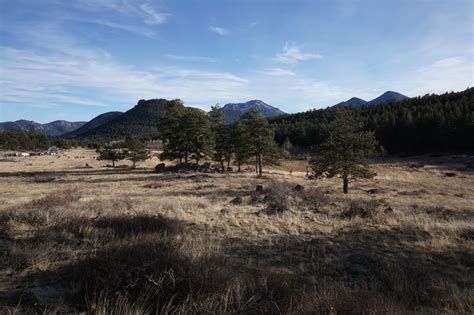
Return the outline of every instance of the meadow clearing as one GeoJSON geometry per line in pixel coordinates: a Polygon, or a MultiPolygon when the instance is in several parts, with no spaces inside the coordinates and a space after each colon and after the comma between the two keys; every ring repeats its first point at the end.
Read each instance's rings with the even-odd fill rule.
{"type": "Polygon", "coordinates": [[[247,313],[332,314],[391,313],[474,313],[474,185],[473,158],[465,156],[394,158],[373,162],[371,166],[378,174],[374,179],[350,182],[349,194],[343,195],[341,179],[306,179],[306,162],[287,160],[264,169],[264,176],[258,179],[250,166],[243,173],[153,173],[153,167],[160,162],[156,157],[141,164],[134,171],[121,166],[132,164],[122,160],[117,168],[106,167],[107,161],[97,161],[93,150],[74,149],[63,152],[60,157],[51,156],[5,159],[0,162],[0,313],[70,312],[143,314],[148,313],[247,313]],[[257,184],[263,186],[263,192],[255,192],[257,184]]]}

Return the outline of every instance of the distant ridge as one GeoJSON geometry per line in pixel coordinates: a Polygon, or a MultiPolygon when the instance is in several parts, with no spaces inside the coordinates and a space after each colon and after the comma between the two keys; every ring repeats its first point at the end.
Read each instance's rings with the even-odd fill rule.
{"type": "Polygon", "coordinates": [[[223,108],[224,114],[224,118],[226,123],[231,123],[239,119],[241,115],[251,110],[251,109],[255,109],[264,117],[271,117],[286,114],[279,109],[272,106],[260,100],[251,100],[244,103],[230,103],[226,104],[223,108]]]}
{"type": "Polygon", "coordinates": [[[50,137],[60,136],[73,131],[87,123],[84,121],[75,122],[71,122],[63,120],[59,120],[44,124],[38,123],[33,121],[23,120],[18,120],[16,121],[11,121],[0,123],[0,130],[4,131],[8,131],[17,129],[21,129],[30,132],[38,132],[50,137]]]}
{"type": "Polygon", "coordinates": [[[352,97],[352,98],[346,101],[344,101],[330,107],[338,108],[345,107],[357,107],[371,105],[375,105],[383,103],[389,101],[397,101],[402,100],[410,98],[406,96],[397,92],[391,91],[386,91],[381,95],[374,99],[368,102],[362,99],[356,97],[352,97]]]}
{"type": "Polygon", "coordinates": [[[64,135],[62,135],[66,138],[73,138],[79,135],[84,134],[109,122],[121,115],[123,114],[123,112],[115,111],[111,112],[109,112],[99,115],[77,129],[64,135]]]}

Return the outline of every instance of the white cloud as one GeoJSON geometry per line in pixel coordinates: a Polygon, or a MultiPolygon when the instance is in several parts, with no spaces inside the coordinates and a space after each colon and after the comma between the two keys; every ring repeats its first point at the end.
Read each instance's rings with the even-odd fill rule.
{"type": "Polygon", "coordinates": [[[472,62],[461,56],[455,56],[437,60],[431,63],[418,68],[414,71],[406,74],[401,79],[391,83],[393,88],[413,96],[422,95],[429,93],[434,93],[438,94],[453,91],[460,91],[470,87],[474,86],[474,71],[472,62]]]}
{"type": "Polygon", "coordinates": [[[224,28],[216,26],[211,26],[210,25],[209,30],[211,33],[215,33],[222,36],[228,34],[228,30],[224,28]]]}
{"type": "MultiPolygon", "coordinates": [[[[102,20],[106,20],[115,25],[117,29],[121,29],[127,31],[132,28],[138,28],[131,25],[132,21],[129,19],[139,19],[141,23],[152,26],[166,23],[173,14],[162,12],[157,9],[153,1],[144,0],[146,1],[116,0],[79,0],[71,3],[70,5],[81,10],[87,11],[102,16],[102,20]]],[[[138,32],[130,31],[139,34],[145,32],[138,32]]],[[[114,27],[111,23],[110,27],[114,27]]]]}
{"type": "Polygon", "coordinates": [[[304,61],[315,59],[320,59],[323,57],[319,54],[315,53],[305,53],[300,50],[304,47],[303,46],[299,46],[294,43],[286,42],[283,48],[281,53],[279,53],[274,57],[274,61],[283,63],[294,64],[299,62],[304,61]]]}
{"type": "Polygon", "coordinates": [[[268,69],[261,72],[264,74],[270,76],[296,76],[296,73],[293,71],[288,69],[278,68],[270,68],[272,69],[268,69]]]}
{"type": "Polygon", "coordinates": [[[214,58],[199,56],[185,55],[181,55],[167,54],[166,57],[173,60],[191,62],[203,62],[214,63],[218,61],[214,58]]]}
{"type": "Polygon", "coordinates": [[[168,17],[172,15],[171,14],[158,12],[154,9],[148,4],[143,4],[141,5],[140,6],[141,10],[145,13],[144,21],[145,23],[150,25],[163,24],[167,21],[168,17]]]}
{"type": "Polygon", "coordinates": [[[131,25],[120,23],[116,23],[111,21],[105,20],[97,20],[92,22],[94,22],[94,23],[105,26],[115,29],[128,32],[133,34],[146,36],[151,38],[155,37],[155,32],[147,28],[131,25]]]}
{"type": "Polygon", "coordinates": [[[104,104],[120,104],[124,106],[135,104],[138,99],[162,97],[170,99],[179,98],[191,104],[199,104],[205,107],[214,103],[216,99],[224,101],[230,101],[240,96],[244,95],[248,81],[236,75],[222,71],[208,71],[184,68],[180,67],[156,66],[150,71],[141,71],[128,66],[119,64],[99,53],[92,58],[89,53],[88,58],[75,55],[63,55],[53,56],[41,54],[31,50],[23,50],[6,47],[1,47],[3,57],[0,63],[2,74],[0,81],[2,88],[0,99],[1,104],[21,103],[26,104],[33,104],[37,103],[46,104],[74,104],[84,106],[104,106],[104,104]],[[85,99],[82,94],[89,95],[85,99]]]}
{"type": "Polygon", "coordinates": [[[259,22],[258,21],[254,21],[254,22],[249,23],[248,28],[252,28],[259,24],[259,22]]]}

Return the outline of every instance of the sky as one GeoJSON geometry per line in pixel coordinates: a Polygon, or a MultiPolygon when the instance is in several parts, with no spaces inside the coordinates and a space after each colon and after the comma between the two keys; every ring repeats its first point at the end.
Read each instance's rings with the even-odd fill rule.
{"type": "Polygon", "coordinates": [[[90,120],[99,114],[110,111],[125,111],[133,107],[139,99],[163,98],[183,100],[186,105],[209,110],[211,105],[260,99],[289,113],[330,106],[354,96],[369,100],[388,90],[396,91],[411,97],[449,91],[460,91],[473,86],[474,60],[474,24],[473,1],[453,0],[370,0],[326,1],[308,0],[244,0],[238,1],[216,0],[70,0],[0,0],[0,121],[27,119],[44,123],[60,119],[74,121],[90,120]]]}

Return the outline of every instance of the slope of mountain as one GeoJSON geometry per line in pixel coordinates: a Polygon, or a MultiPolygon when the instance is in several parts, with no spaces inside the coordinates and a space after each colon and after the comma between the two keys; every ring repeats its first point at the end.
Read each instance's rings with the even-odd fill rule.
{"type": "Polygon", "coordinates": [[[337,108],[350,106],[355,107],[361,106],[368,103],[364,100],[356,97],[353,97],[349,99],[349,100],[341,102],[333,106],[333,107],[337,108]]]}
{"type": "Polygon", "coordinates": [[[94,118],[79,128],[75,130],[64,135],[63,136],[63,137],[68,138],[73,138],[79,135],[83,134],[101,126],[111,121],[124,113],[118,111],[114,111],[112,112],[108,112],[100,115],[94,118]]]}
{"type": "Polygon", "coordinates": [[[410,98],[397,92],[391,91],[387,91],[378,97],[372,100],[367,103],[369,105],[374,105],[389,101],[397,101],[402,100],[410,98]]]}
{"type": "Polygon", "coordinates": [[[260,100],[251,100],[245,103],[231,103],[227,104],[223,107],[225,120],[226,123],[231,123],[239,119],[241,115],[255,108],[263,117],[271,117],[286,114],[279,109],[267,104],[260,100]]]}
{"type": "Polygon", "coordinates": [[[135,107],[103,124],[97,127],[80,134],[77,134],[76,137],[85,138],[110,139],[120,139],[130,134],[139,135],[153,135],[157,130],[157,126],[158,122],[168,110],[170,101],[163,99],[153,99],[149,100],[140,100],[135,107]]]}
{"type": "Polygon", "coordinates": [[[17,129],[22,129],[26,131],[33,132],[31,131],[39,132],[52,137],[58,136],[74,131],[82,126],[87,123],[82,121],[76,122],[72,122],[61,120],[54,121],[46,124],[41,124],[33,121],[23,120],[13,121],[0,123],[0,130],[5,130],[5,131],[17,129]]]}
{"type": "Polygon", "coordinates": [[[356,97],[352,97],[352,98],[346,101],[344,101],[330,107],[338,108],[345,107],[358,107],[368,105],[375,105],[383,103],[389,101],[398,101],[407,99],[410,98],[397,92],[391,91],[387,91],[383,93],[383,94],[376,98],[370,101],[366,101],[356,97]]]}

